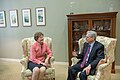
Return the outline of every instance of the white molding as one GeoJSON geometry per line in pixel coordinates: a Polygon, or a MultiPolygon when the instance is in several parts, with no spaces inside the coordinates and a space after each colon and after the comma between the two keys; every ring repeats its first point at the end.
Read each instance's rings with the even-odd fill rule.
{"type": "Polygon", "coordinates": [[[64,65],[68,65],[68,62],[56,62],[56,60],[54,64],[64,65]]]}
{"type": "Polygon", "coordinates": [[[6,61],[10,61],[19,62],[20,60],[21,59],[17,59],[5,58],[0,58],[0,60],[6,61]]]}
{"type": "Polygon", "coordinates": [[[120,69],[120,65],[116,65],[115,67],[116,69],[120,69]]]}

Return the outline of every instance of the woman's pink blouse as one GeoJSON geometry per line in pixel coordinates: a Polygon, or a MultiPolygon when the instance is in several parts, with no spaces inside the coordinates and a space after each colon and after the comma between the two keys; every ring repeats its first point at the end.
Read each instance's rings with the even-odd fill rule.
{"type": "Polygon", "coordinates": [[[48,47],[46,43],[43,42],[43,45],[40,45],[37,41],[31,46],[30,53],[30,61],[34,62],[35,63],[40,64],[40,63],[45,61],[45,54],[49,55],[48,56],[48,57],[52,57],[52,52],[49,47],[48,47]]]}

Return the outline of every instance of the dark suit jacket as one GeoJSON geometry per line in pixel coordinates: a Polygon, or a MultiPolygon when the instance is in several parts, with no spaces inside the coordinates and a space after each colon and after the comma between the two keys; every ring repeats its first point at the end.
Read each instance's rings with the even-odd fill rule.
{"type": "MultiPolygon", "coordinates": [[[[90,63],[91,65],[91,69],[90,74],[95,74],[96,68],[97,65],[99,61],[105,57],[104,54],[104,45],[100,43],[97,41],[95,41],[95,42],[90,53],[87,63],[85,63],[85,67],[87,67],[90,63]]],[[[85,55],[87,49],[88,43],[85,42],[83,48],[83,50],[80,55],[79,53],[77,58],[81,60],[77,63],[81,63],[82,62],[85,55]]]]}

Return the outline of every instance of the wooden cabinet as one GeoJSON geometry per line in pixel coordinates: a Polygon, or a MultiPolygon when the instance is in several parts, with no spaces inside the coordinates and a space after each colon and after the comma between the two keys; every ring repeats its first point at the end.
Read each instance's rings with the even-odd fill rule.
{"type": "MultiPolygon", "coordinates": [[[[98,35],[106,36],[115,38],[116,36],[116,16],[117,12],[107,12],[103,13],[97,13],[81,14],[73,14],[67,15],[68,23],[68,52],[69,66],[71,65],[72,51],[77,49],[78,47],[78,41],[81,37],[85,37],[86,33],[86,31],[90,30],[94,30],[96,31],[98,35]]],[[[115,61],[112,66],[112,72],[115,72],[115,61]]]]}

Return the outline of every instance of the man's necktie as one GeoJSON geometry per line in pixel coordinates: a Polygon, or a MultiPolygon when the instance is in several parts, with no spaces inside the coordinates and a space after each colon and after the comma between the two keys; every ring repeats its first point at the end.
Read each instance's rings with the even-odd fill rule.
{"type": "Polygon", "coordinates": [[[90,51],[90,46],[89,44],[85,55],[83,61],[80,65],[81,68],[83,68],[86,61],[88,55],[90,51]]]}

